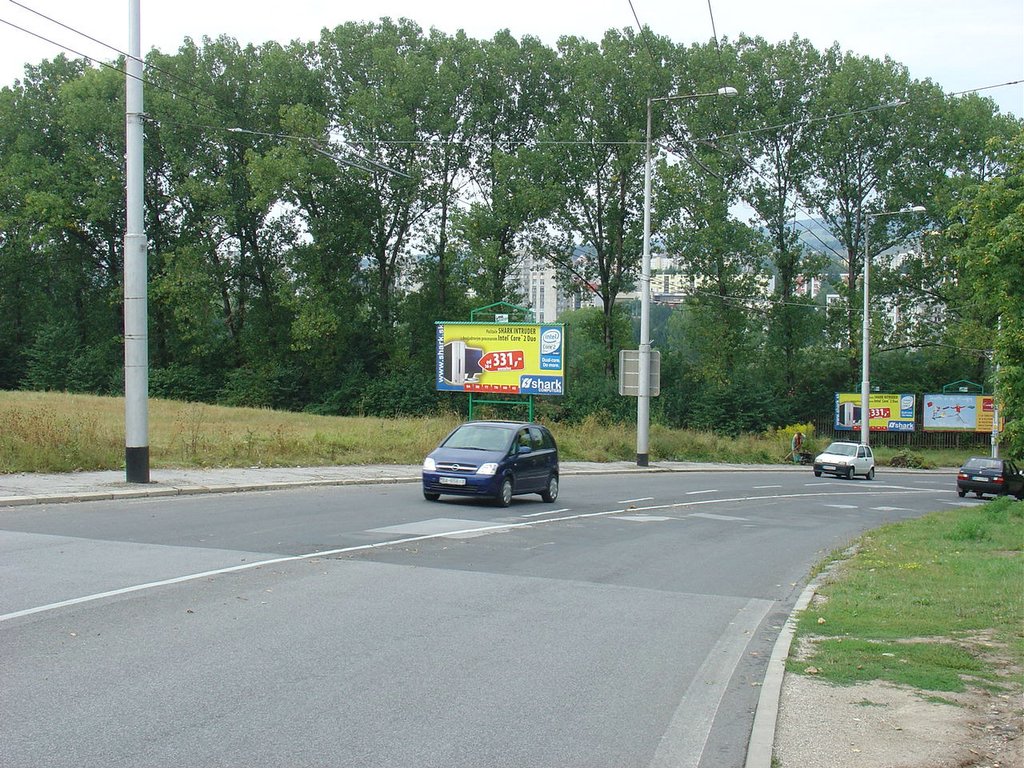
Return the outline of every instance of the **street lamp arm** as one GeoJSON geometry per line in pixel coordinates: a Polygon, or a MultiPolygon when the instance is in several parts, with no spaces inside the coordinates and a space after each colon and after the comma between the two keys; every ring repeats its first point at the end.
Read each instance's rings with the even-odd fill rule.
{"type": "Polygon", "coordinates": [[[729,97],[733,97],[738,95],[738,90],[730,86],[724,86],[719,88],[715,91],[680,95],[657,97],[651,97],[647,100],[649,105],[658,102],[663,102],[694,99],[716,96],[729,97]]]}

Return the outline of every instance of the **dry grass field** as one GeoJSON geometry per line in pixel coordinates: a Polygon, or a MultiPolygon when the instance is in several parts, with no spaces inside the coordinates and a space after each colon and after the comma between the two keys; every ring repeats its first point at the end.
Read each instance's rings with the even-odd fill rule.
{"type": "MultiPolygon", "coordinates": [[[[406,418],[339,417],[152,399],[149,403],[149,441],[151,466],[160,468],[185,467],[324,466],[360,464],[416,464],[464,417],[459,414],[406,418]]],[[[123,468],[124,458],[124,399],[52,392],[0,391],[0,472],[58,472],[123,468]]],[[[740,463],[786,463],[791,429],[735,437],[651,425],[650,454],[653,461],[690,461],[740,463]]],[[[563,459],[585,461],[627,461],[636,459],[636,438],[634,425],[607,423],[593,417],[577,424],[550,424],[558,440],[563,459]]],[[[928,464],[951,467],[959,462],[959,456],[927,455],[928,464]]],[[[519,418],[519,412],[481,412],[481,417],[519,418]]],[[[880,463],[886,463],[886,449],[878,449],[880,463]]],[[[810,427],[800,426],[808,435],[810,427]]]]}

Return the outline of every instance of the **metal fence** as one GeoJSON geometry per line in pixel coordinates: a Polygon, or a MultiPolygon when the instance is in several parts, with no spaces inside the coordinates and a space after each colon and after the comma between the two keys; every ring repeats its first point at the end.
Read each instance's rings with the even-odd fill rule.
{"type": "MultiPolygon", "coordinates": [[[[920,414],[916,417],[915,432],[871,432],[871,444],[895,448],[922,449],[952,449],[966,452],[987,454],[991,446],[991,433],[954,431],[947,432],[923,431],[922,418],[920,414]]],[[[814,420],[815,437],[821,440],[860,440],[860,429],[853,431],[835,430],[834,425],[834,414],[827,417],[820,417],[814,420]]]]}

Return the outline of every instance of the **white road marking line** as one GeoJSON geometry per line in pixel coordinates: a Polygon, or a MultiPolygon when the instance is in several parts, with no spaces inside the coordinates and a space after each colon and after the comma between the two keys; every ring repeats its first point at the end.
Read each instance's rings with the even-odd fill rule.
{"type": "Polygon", "coordinates": [[[827,504],[823,506],[832,508],[841,509],[858,509],[859,507],[855,505],[831,504],[827,504]]]}
{"type": "Polygon", "coordinates": [[[549,510],[545,511],[521,515],[521,517],[526,518],[533,518],[542,516],[547,515],[563,513],[571,510],[568,508],[563,508],[561,509],[549,510]]]}
{"type": "Polygon", "coordinates": [[[696,495],[712,493],[718,492],[718,489],[705,489],[707,490],[689,491],[684,495],[696,495]]]}
{"type": "Polygon", "coordinates": [[[471,528],[481,528],[491,524],[487,521],[458,518],[435,518],[369,529],[366,533],[388,535],[409,535],[444,534],[450,531],[459,532],[471,528]]]}
{"type": "Polygon", "coordinates": [[[704,660],[681,699],[647,768],[695,768],[700,764],[711,729],[730,681],[758,627],[775,604],[771,601],[752,598],[739,611],[704,660]]]}
{"type": "Polygon", "coordinates": [[[649,501],[654,499],[654,497],[640,497],[642,498],[629,499],[625,500],[621,500],[615,503],[624,504],[628,504],[643,501],[649,501]]]}
{"type": "Polygon", "coordinates": [[[709,513],[698,512],[687,515],[687,517],[693,517],[723,521],[732,521],[745,522],[749,521],[749,518],[732,516],[720,515],[709,513]]]}
{"type": "MultiPolygon", "coordinates": [[[[0,615],[0,622],[72,606],[160,587],[174,585],[225,574],[238,572],[271,565],[360,552],[448,537],[455,535],[509,530],[553,523],[624,514],[628,511],[620,508],[590,513],[581,513],[559,517],[497,524],[463,530],[428,534],[290,556],[285,556],[170,578],[79,597],[0,615]]],[[[685,507],[769,499],[808,498],[834,495],[828,492],[735,497],[698,501],[677,502],[630,509],[629,513],[675,509],[685,507]]],[[[871,490],[856,490],[842,495],[871,495],[871,490]]],[[[927,489],[914,489],[903,493],[927,493],[927,489]]]]}
{"type": "Polygon", "coordinates": [[[675,520],[679,518],[663,516],[641,515],[617,515],[610,518],[611,519],[644,522],[655,522],[675,520]]]}
{"type": "Polygon", "coordinates": [[[778,485],[762,485],[760,486],[753,486],[752,489],[768,489],[781,488],[784,486],[778,485]]]}

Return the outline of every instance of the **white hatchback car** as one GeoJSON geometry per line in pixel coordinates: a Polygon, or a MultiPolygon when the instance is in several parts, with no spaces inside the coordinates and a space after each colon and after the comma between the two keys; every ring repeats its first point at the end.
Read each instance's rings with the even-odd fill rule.
{"type": "Polygon", "coordinates": [[[875,461],[870,446],[851,442],[838,441],[830,444],[824,452],[815,457],[813,464],[814,476],[819,477],[824,473],[849,479],[859,474],[872,481],[875,475],[875,461]]]}

